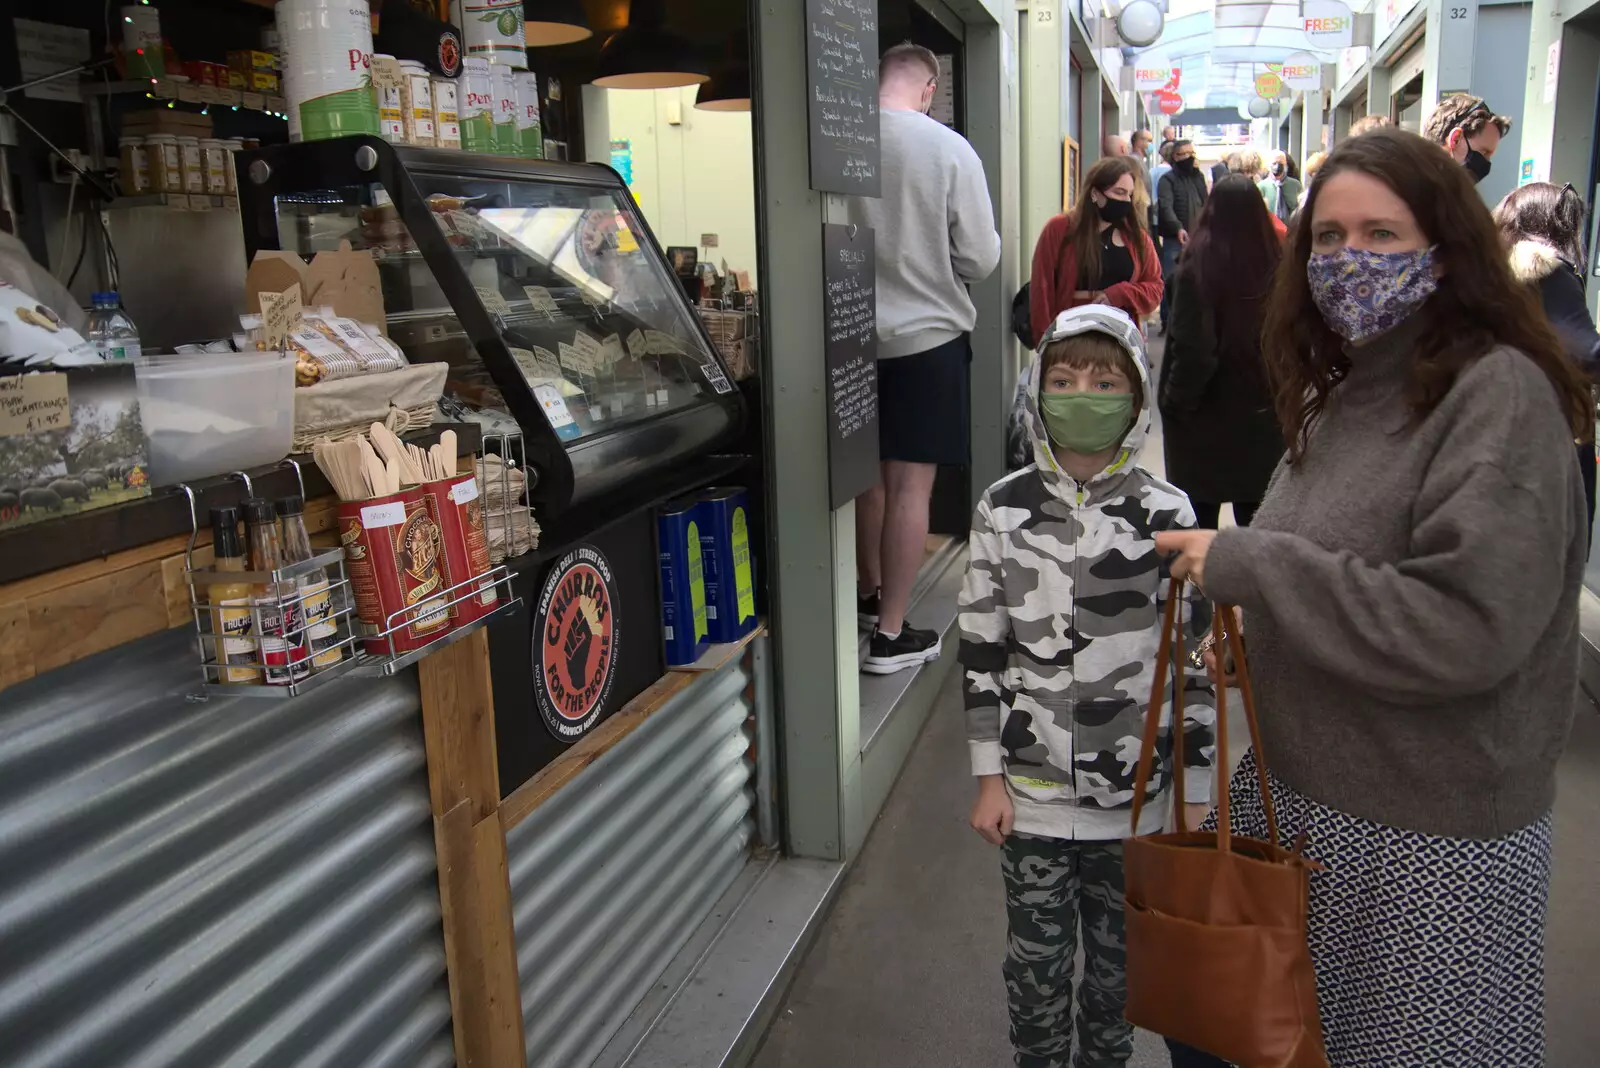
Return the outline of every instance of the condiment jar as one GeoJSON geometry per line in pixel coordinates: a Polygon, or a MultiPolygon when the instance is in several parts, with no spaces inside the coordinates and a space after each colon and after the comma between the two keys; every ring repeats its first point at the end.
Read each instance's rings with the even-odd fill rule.
{"type": "Polygon", "coordinates": [[[206,186],[205,171],[198,136],[179,136],[177,140],[179,151],[182,180],[181,192],[192,194],[204,194],[206,186]]]}
{"type": "Polygon", "coordinates": [[[125,194],[132,196],[144,195],[152,191],[152,182],[147,152],[142,139],[135,136],[118,138],[122,184],[125,194]]]}
{"type": "Polygon", "coordinates": [[[435,117],[431,88],[431,78],[425,66],[421,62],[413,60],[401,60],[400,66],[404,76],[402,95],[406,142],[415,145],[435,146],[437,140],[435,117]]]}
{"type": "Polygon", "coordinates": [[[145,142],[152,191],[159,193],[175,194],[184,192],[184,183],[181,165],[181,156],[177,136],[169,134],[155,134],[146,137],[145,142]]]}
{"type": "Polygon", "coordinates": [[[203,139],[198,143],[202,153],[205,181],[205,192],[209,195],[222,196],[228,192],[227,173],[231,169],[224,143],[219,139],[203,139]]]}

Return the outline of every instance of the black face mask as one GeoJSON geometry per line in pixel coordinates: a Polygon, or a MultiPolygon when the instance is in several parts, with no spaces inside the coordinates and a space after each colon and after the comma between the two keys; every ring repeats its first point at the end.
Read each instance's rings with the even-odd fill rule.
{"type": "Polygon", "coordinates": [[[1471,175],[1475,184],[1480,183],[1490,174],[1492,165],[1490,159],[1473,148],[1469,142],[1465,142],[1468,150],[1463,165],[1471,175]]]}
{"type": "Polygon", "coordinates": [[[1276,177],[1280,177],[1284,175],[1285,167],[1283,163],[1273,163],[1271,170],[1272,174],[1276,177]]]}
{"type": "Polygon", "coordinates": [[[1096,206],[1101,219],[1114,224],[1124,221],[1130,216],[1132,209],[1132,203],[1128,201],[1112,199],[1107,199],[1105,203],[1096,206]]]}
{"type": "Polygon", "coordinates": [[[1181,171],[1188,172],[1194,171],[1196,166],[1196,160],[1192,157],[1179,160],[1174,160],[1174,166],[1181,171]]]}

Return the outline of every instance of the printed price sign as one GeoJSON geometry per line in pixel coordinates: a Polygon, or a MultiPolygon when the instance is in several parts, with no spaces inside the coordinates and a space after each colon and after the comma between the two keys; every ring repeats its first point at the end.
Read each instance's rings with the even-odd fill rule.
{"type": "Polygon", "coordinates": [[[70,411],[68,401],[67,374],[58,372],[0,377],[0,437],[29,435],[70,427],[70,411]]]}
{"type": "Polygon", "coordinates": [[[504,319],[510,315],[510,309],[506,300],[496,288],[479,286],[474,288],[487,311],[504,319]]]}

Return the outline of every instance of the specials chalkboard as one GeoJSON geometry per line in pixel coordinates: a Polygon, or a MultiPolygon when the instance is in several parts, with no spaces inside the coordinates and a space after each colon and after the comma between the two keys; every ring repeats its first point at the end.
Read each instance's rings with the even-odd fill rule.
{"type": "Polygon", "coordinates": [[[834,510],[860,495],[879,482],[877,355],[874,231],[852,225],[824,225],[824,289],[825,355],[828,395],[830,499],[834,510]]]}
{"type": "Polygon", "coordinates": [[[819,191],[874,197],[880,196],[880,158],[878,96],[878,0],[806,0],[810,186],[819,191]]]}

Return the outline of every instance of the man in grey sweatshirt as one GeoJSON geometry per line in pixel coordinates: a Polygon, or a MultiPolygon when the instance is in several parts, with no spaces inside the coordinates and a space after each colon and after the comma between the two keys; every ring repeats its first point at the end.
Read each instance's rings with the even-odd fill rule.
{"type": "Polygon", "coordinates": [[[926,48],[906,43],[891,47],[881,58],[879,76],[881,197],[851,199],[850,217],[875,234],[880,433],[881,483],[857,501],[858,615],[861,623],[874,629],[864,670],[885,675],[938,658],[939,635],[907,626],[904,617],[926,542],[930,499],[938,465],[968,465],[968,377],[971,352],[969,336],[978,316],[965,286],[988,276],[998,264],[1001,248],[981,160],[964,137],[927,116],[939,73],[937,58],[926,48]]]}

